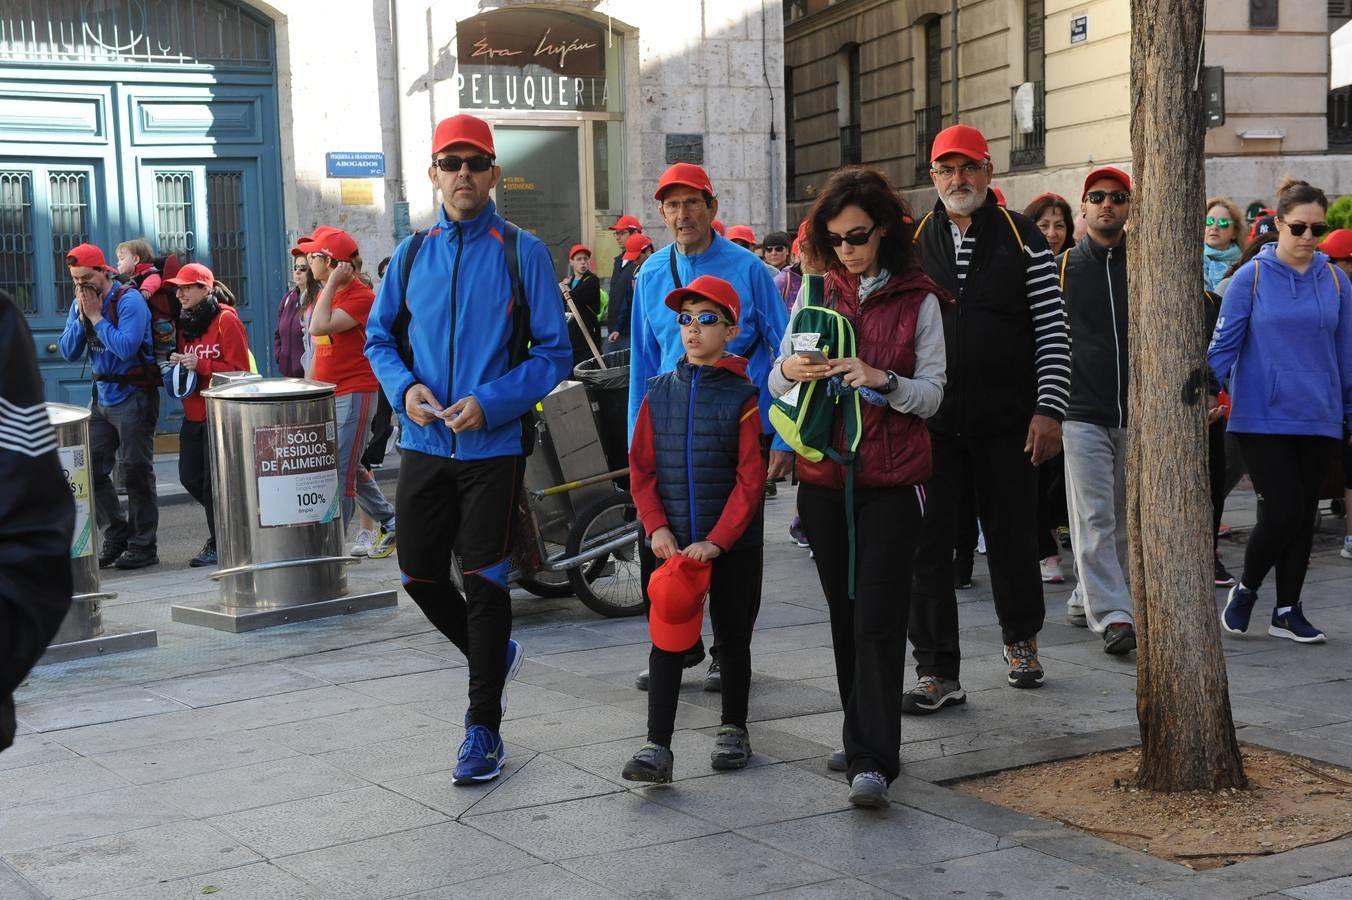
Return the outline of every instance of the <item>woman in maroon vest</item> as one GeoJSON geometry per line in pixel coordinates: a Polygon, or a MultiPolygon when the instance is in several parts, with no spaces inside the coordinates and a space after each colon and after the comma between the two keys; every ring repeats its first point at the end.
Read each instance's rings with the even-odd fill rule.
{"type": "MultiPolygon", "coordinates": [[[[861,390],[862,434],[850,490],[841,463],[798,459],[799,509],[830,611],[838,685],[844,712],[844,750],[834,754],[827,764],[850,775],[850,802],[863,807],[886,807],[888,784],[898,776],[903,664],[911,587],[911,563],[923,515],[924,483],[931,471],[930,439],[924,420],[939,409],[945,382],[946,358],[939,304],[945,292],[921,272],[903,217],[909,214],[889,180],[875,169],[850,167],[832,175],[810,211],[803,251],[824,273],[823,300],[852,321],[859,355],[820,363],[793,351],[791,324],[768,384],[777,397],[789,392],[795,383],[836,378],[842,385],[861,390]],[[849,595],[853,565],[854,597],[849,595]]],[[[843,408],[836,410],[835,449],[843,452],[843,408]]]]}

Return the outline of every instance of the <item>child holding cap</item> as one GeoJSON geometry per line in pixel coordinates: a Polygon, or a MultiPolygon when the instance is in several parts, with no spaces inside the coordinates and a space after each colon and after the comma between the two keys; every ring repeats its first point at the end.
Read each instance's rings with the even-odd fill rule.
{"type": "Polygon", "coordinates": [[[741,303],[730,282],[706,274],[667,294],[665,304],[677,313],[685,354],[674,370],[650,379],[636,419],[630,454],[632,492],[643,528],[661,565],[651,578],[648,741],[625,765],[621,776],[631,781],[670,783],[674,758],[670,748],[684,657],[699,641],[706,589],[722,673],[722,720],[710,761],[715,770],[745,767],[752,753],[746,726],[750,676],[750,642],[760,603],[762,564],[762,494],[767,469],[761,455],[757,389],[746,377],[747,359],[727,353],[725,347],[737,334],[741,303]]]}

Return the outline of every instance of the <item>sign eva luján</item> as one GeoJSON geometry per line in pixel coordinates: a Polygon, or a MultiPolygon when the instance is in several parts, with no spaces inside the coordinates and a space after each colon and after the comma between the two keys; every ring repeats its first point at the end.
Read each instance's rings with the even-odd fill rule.
{"type": "Polygon", "coordinates": [[[567,110],[606,111],[610,99],[605,60],[605,34],[600,25],[571,15],[538,9],[499,10],[462,21],[457,28],[457,86],[461,109],[567,110]]]}

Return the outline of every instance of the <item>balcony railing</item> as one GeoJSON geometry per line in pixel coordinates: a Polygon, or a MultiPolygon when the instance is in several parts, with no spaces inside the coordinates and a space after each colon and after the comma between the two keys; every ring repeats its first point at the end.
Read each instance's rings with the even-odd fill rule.
{"type": "Polygon", "coordinates": [[[916,110],[915,117],[916,136],[915,145],[915,180],[918,185],[928,183],[928,171],[930,167],[930,151],[934,139],[942,128],[941,108],[937,105],[916,110]]]}
{"type": "Polygon", "coordinates": [[[840,128],[840,143],[841,165],[858,165],[862,159],[862,153],[860,133],[860,127],[858,123],[840,128]]]}
{"type": "Polygon", "coordinates": [[[1330,149],[1352,150],[1352,86],[1344,86],[1331,91],[1328,95],[1327,118],[1327,138],[1330,149]]]}
{"type": "Polygon", "coordinates": [[[1026,97],[1029,89],[1022,85],[1013,87],[1011,97],[1011,137],[1010,168],[1014,169],[1043,166],[1045,159],[1045,95],[1043,82],[1031,82],[1032,105],[1029,110],[1026,97]]]}

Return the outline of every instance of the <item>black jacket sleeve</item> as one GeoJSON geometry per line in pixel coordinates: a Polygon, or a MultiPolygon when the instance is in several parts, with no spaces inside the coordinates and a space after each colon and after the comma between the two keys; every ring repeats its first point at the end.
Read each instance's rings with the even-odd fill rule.
{"type": "Polygon", "coordinates": [[[70,550],[74,520],[74,502],[61,468],[54,431],[48,419],[31,335],[25,322],[6,294],[0,291],[0,484],[7,486],[0,493],[0,751],[12,743],[15,726],[12,693],[45,650],[70,606],[72,590],[70,550]]]}
{"type": "Polygon", "coordinates": [[[623,266],[617,269],[610,282],[607,321],[609,331],[623,334],[628,332],[630,325],[630,313],[635,263],[626,261],[623,266]]]}

